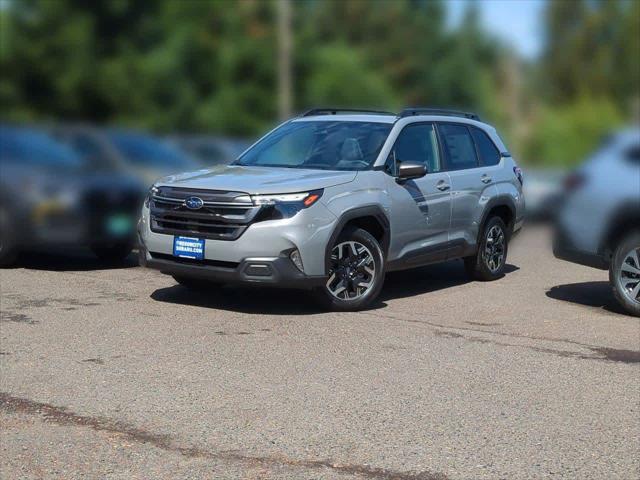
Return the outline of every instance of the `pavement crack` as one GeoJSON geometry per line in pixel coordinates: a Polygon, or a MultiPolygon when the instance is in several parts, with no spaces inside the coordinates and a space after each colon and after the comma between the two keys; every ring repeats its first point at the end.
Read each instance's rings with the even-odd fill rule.
{"type": "Polygon", "coordinates": [[[499,323],[486,323],[480,322],[466,321],[465,323],[469,324],[470,325],[483,326],[487,327],[496,326],[500,326],[503,324],[499,323]]]}
{"type": "MultiPolygon", "coordinates": [[[[375,316],[411,323],[423,324],[435,328],[435,335],[448,338],[462,338],[470,342],[481,343],[489,343],[500,346],[524,348],[538,352],[552,354],[562,357],[570,357],[591,360],[607,361],[631,364],[640,363],[640,351],[619,349],[583,343],[566,339],[550,338],[487,330],[462,326],[445,325],[427,321],[405,318],[394,315],[387,315],[376,312],[375,316]],[[488,334],[497,336],[554,343],[563,343],[589,350],[594,353],[586,354],[581,352],[541,347],[536,346],[503,342],[487,338],[464,335],[451,330],[488,334]]],[[[354,312],[360,315],[373,315],[366,312],[354,312]]],[[[470,324],[474,322],[465,322],[470,324]]]]}
{"type": "Polygon", "coordinates": [[[105,361],[100,358],[89,358],[81,360],[81,362],[98,364],[99,365],[104,365],[105,361]]]}
{"type": "Polygon", "coordinates": [[[24,323],[32,325],[38,324],[39,322],[24,314],[12,312],[3,312],[0,316],[0,322],[5,323],[24,323]]]}
{"type": "Polygon", "coordinates": [[[281,466],[311,470],[319,470],[328,469],[339,474],[354,475],[373,480],[448,480],[444,474],[430,471],[412,472],[404,472],[362,464],[346,464],[327,459],[294,459],[284,456],[252,456],[233,451],[212,451],[196,447],[187,447],[177,444],[170,435],[153,433],[128,423],[100,416],[95,417],[78,414],[66,408],[13,396],[5,392],[0,392],[0,410],[7,412],[39,416],[46,422],[64,426],[88,427],[96,431],[120,435],[131,441],[148,444],[166,451],[189,457],[241,463],[253,466],[274,467],[281,466]]]}

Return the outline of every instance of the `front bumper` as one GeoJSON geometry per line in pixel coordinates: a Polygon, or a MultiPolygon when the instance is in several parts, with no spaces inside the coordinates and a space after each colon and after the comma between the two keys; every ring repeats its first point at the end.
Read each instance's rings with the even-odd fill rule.
{"type": "Polygon", "coordinates": [[[570,238],[560,225],[555,225],[555,234],[553,242],[553,252],[555,257],[562,260],[598,269],[605,270],[609,269],[609,263],[604,256],[594,252],[586,252],[576,248],[570,238]]]}
{"type": "Polygon", "coordinates": [[[205,239],[204,259],[199,262],[173,257],[174,235],[154,232],[150,227],[150,213],[148,207],[143,207],[138,229],[141,248],[141,264],[168,274],[204,278],[229,283],[267,284],[276,286],[310,288],[326,282],[325,257],[326,246],[337,223],[337,218],[320,202],[302,211],[289,219],[259,221],[251,224],[238,239],[232,240],[205,239]],[[293,264],[289,255],[295,248],[300,252],[304,273],[293,264]]]}
{"type": "Polygon", "coordinates": [[[139,250],[139,259],[142,266],[158,270],[164,274],[208,280],[232,284],[244,284],[273,286],[285,288],[309,289],[326,284],[327,276],[310,276],[300,272],[286,254],[273,258],[247,258],[239,263],[206,260],[200,261],[177,258],[166,254],[150,253],[142,245],[139,250]]]}

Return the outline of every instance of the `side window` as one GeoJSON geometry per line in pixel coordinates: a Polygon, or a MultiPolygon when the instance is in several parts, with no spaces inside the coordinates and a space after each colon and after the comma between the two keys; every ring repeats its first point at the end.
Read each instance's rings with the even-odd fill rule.
{"type": "Polygon", "coordinates": [[[500,161],[501,156],[500,153],[493,142],[487,134],[479,128],[473,127],[469,127],[476,145],[480,158],[480,165],[485,166],[490,166],[497,165],[500,161]]]}
{"type": "Polygon", "coordinates": [[[447,157],[447,168],[450,170],[459,170],[463,169],[476,168],[478,165],[475,148],[472,138],[466,126],[454,124],[440,124],[438,126],[443,144],[447,157]]]}
{"type": "Polygon", "coordinates": [[[400,133],[396,140],[387,163],[388,166],[393,160],[393,156],[395,153],[395,160],[401,162],[407,162],[427,165],[428,173],[440,172],[441,168],[441,164],[438,152],[438,146],[436,134],[433,124],[420,123],[407,125],[400,133]]]}

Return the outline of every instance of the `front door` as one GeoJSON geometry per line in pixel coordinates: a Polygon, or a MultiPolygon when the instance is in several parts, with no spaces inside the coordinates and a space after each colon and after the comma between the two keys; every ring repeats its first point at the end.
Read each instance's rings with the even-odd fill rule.
{"type": "Polygon", "coordinates": [[[430,259],[437,260],[441,253],[446,253],[451,215],[451,195],[450,190],[451,182],[448,174],[442,171],[442,163],[440,157],[436,131],[433,123],[414,123],[405,126],[397,138],[387,162],[387,170],[390,175],[387,179],[388,187],[392,200],[390,220],[393,233],[389,253],[389,259],[418,264],[430,259]],[[403,162],[423,164],[427,166],[427,174],[421,178],[399,182],[395,175],[398,165],[403,162]]]}

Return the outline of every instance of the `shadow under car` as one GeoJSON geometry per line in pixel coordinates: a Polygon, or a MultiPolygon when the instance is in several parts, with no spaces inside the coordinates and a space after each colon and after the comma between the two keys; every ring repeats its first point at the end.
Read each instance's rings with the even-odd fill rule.
{"type": "MultiPolygon", "coordinates": [[[[177,284],[173,286],[157,289],[151,294],[151,298],[157,301],[183,305],[192,305],[244,313],[280,315],[299,315],[323,313],[327,312],[312,297],[312,292],[307,291],[283,289],[263,286],[214,286],[208,291],[195,291],[177,284]]],[[[373,310],[386,307],[385,301],[430,293],[458,286],[471,282],[459,260],[398,272],[392,272],[387,274],[382,292],[378,298],[367,310],[373,310]]],[[[506,274],[519,270],[517,266],[506,265],[506,274]]]]}
{"type": "Polygon", "coordinates": [[[601,309],[615,314],[628,315],[619,305],[615,299],[609,282],[605,281],[593,281],[568,284],[554,286],[546,292],[546,296],[552,299],[564,301],[592,308],[601,309]]]}
{"type": "Polygon", "coordinates": [[[123,261],[108,261],[97,258],[88,248],[80,247],[74,247],[63,249],[52,249],[45,251],[25,251],[20,253],[15,264],[7,268],[23,268],[35,270],[57,271],[62,272],[73,271],[77,271],[81,272],[88,271],[131,268],[138,266],[137,252],[132,252],[123,261]]]}

